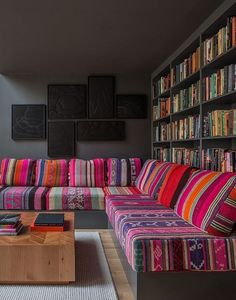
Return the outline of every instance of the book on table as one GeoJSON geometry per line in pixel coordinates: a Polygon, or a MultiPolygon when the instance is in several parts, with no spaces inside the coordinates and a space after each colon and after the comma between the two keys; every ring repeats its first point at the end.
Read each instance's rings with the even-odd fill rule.
{"type": "Polygon", "coordinates": [[[34,231],[39,231],[43,232],[52,231],[56,232],[57,231],[64,231],[64,214],[58,213],[60,214],[41,213],[39,213],[34,222],[31,226],[31,230],[34,231]]]}
{"type": "Polygon", "coordinates": [[[23,225],[20,218],[21,218],[21,215],[19,214],[0,214],[0,236],[7,235],[18,235],[22,229],[23,227],[23,225]]]}

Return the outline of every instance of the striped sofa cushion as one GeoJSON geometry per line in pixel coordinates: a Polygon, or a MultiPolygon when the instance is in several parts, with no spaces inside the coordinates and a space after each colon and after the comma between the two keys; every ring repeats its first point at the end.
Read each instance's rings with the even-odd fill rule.
{"type": "Polygon", "coordinates": [[[183,165],[175,164],[173,164],[168,171],[159,192],[158,197],[158,202],[169,208],[173,209],[177,201],[179,195],[183,189],[187,182],[189,178],[195,169],[191,167],[183,165]]]}
{"type": "Polygon", "coordinates": [[[68,171],[67,160],[54,160],[38,159],[36,163],[36,173],[35,186],[45,186],[49,187],[58,186],[62,186],[62,187],[67,185],[67,181],[68,171]]]}
{"type": "Polygon", "coordinates": [[[54,187],[50,189],[47,195],[47,210],[100,210],[104,210],[104,193],[102,188],[77,187],[54,187]]]}
{"type": "Polygon", "coordinates": [[[0,187],[0,209],[16,209],[39,210],[45,210],[46,208],[46,197],[47,193],[50,189],[46,187],[38,187],[32,186],[24,187],[20,186],[12,187],[6,186],[4,187],[0,187]]]}
{"type": "Polygon", "coordinates": [[[166,162],[160,163],[154,160],[149,160],[143,168],[140,174],[141,176],[137,178],[136,185],[139,189],[153,197],[156,198],[157,196],[167,173],[171,167],[173,163],[166,162]]]}
{"type": "Polygon", "coordinates": [[[23,159],[19,160],[15,159],[9,159],[7,158],[2,160],[1,165],[1,175],[0,184],[7,186],[28,186],[33,185],[34,174],[35,170],[35,161],[31,159],[23,159]]]}
{"type": "Polygon", "coordinates": [[[141,170],[141,159],[139,158],[119,159],[115,158],[111,158],[107,159],[107,168],[108,186],[133,186],[135,185],[135,181],[141,170]]]}
{"type": "Polygon", "coordinates": [[[105,185],[105,166],[104,159],[98,159],[89,160],[75,159],[71,159],[69,163],[69,186],[74,187],[104,187],[105,185]]]}
{"type": "Polygon", "coordinates": [[[180,195],[175,208],[176,213],[189,223],[194,225],[202,230],[212,234],[225,236],[230,234],[236,222],[236,194],[234,189],[236,184],[236,174],[228,172],[224,173],[204,170],[202,171],[198,171],[193,173],[180,195]]]}
{"type": "Polygon", "coordinates": [[[135,185],[138,189],[143,190],[146,182],[150,175],[153,170],[158,162],[155,160],[147,160],[144,164],[140,172],[140,173],[135,182],[135,185]]]}

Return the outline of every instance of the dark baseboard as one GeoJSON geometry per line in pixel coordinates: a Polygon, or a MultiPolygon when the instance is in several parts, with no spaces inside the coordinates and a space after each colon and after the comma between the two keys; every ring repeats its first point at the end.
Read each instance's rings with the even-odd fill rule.
{"type": "Polygon", "coordinates": [[[119,248],[117,250],[119,257],[136,300],[190,300],[222,300],[231,299],[236,293],[236,286],[235,284],[236,272],[152,272],[138,273],[133,270],[128,262],[126,257],[113,231],[112,237],[115,244],[119,248]]]}

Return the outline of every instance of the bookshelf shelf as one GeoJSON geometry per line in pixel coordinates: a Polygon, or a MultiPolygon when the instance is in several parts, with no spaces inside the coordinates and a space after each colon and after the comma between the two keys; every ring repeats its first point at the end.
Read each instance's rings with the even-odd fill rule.
{"type": "MultiPolygon", "coordinates": [[[[153,158],[163,158],[164,161],[176,161],[176,157],[182,154],[189,156],[191,152],[193,158],[192,165],[198,165],[202,168],[212,168],[204,159],[206,153],[210,155],[222,155],[209,158],[214,160],[219,159],[227,160],[227,167],[222,170],[232,170],[236,171],[236,38],[233,37],[236,30],[236,1],[230,0],[226,2],[195,31],[188,40],[181,45],[160,67],[153,72],[152,77],[152,86],[160,77],[170,75],[170,82],[173,83],[175,79],[183,78],[184,74],[188,74],[192,70],[196,71],[179,82],[173,85],[166,91],[154,99],[156,105],[161,105],[161,98],[170,98],[170,115],[163,117],[151,122],[151,126],[153,133],[153,138],[163,136],[168,138],[170,137],[199,136],[199,138],[183,139],[169,139],[166,141],[152,141],[153,158]],[[231,134],[226,136],[203,136],[206,132],[212,134],[212,132],[231,134]],[[223,94],[205,101],[204,97],[209,97],[223,92],[227,92],[223,94]],[[207,64],[202,64],[208,59],[213,57],[214,53],[219,54],[207,64]],[[172,108],[179,109],[188,105],[194,105],[174,112],[172,108]],[[212,129],[212,120],[217,123],[217,127],[212,129]],[[190,131],[187,135],[186,127],[190,131]],[[212,48],[208,48],[209,44],[212,48]],[[161,156],[155,157],[160,154],[161,156]]],[[[219,167],[220,164],[214,167],[219,167]]]]}

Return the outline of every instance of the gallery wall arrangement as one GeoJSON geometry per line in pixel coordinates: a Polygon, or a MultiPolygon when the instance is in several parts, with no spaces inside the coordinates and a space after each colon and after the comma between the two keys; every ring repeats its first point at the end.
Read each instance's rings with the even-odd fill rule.
{"type": "Polygon", "coordinates": [[[136,95],[128,94],[116,95],[115,88],[115,76],[88,76],[88,86],[84,84],[48,84],[47,105],[12,105],[12,140],[26,140],[47,139],[48,147],[48,156],[52,158],[63,157],[68,158],[76,156],[76,146],[79,141],[123,141],[126,137],[126,124],[125,119],[142,119],[147,117],[147,99],[146,95],[136,95]]]}

